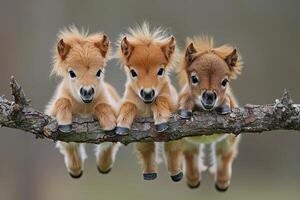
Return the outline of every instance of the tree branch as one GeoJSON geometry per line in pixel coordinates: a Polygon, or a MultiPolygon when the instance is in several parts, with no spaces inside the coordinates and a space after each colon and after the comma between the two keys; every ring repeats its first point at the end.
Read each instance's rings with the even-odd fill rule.
{"type": "Polygon", "coordinates": [[[241,133],[257,133],[274,130],[300,130],[300,104],[294,104],[287,91],[285,91],[281,99],[276,100],[274,104],[264,105],[247,105],[242,108],[234,108],[230,114],[224,115],[220,115],[214,112],[196,111],[190,120],[181,119],[177,114],[173,114],[169,122],[169,127],[164,133],[156,133],[152,118],[142,118],[136,119],[129,134],[125,136],[116,135],[113,131],[105,132],[100,128],[97,120],[91,119],[84,119],[76,117],[73,118],[72,132],[68,133],[63,133],[58,130],[58,124],[54,119],[31,107],[22,89],[12,76],[10,84],[14,101],[8,100],[2,96],[0,99],[0,126],[18,129],[32,133],[38,138],[48,138],[55,141],[58,140],[68,142],[90,143],[115,142],[120,142],[124,144],[128,144],[134,142],[148,142],[152,141],[163,142],[180,139],[184,137],[217,134],[233,133],[237,135],[241,133]]]}

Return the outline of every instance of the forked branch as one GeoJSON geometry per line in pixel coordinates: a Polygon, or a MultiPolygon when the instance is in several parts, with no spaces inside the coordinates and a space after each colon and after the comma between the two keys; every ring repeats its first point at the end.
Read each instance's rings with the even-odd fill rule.
{"type": "Polygon", "coordinates": [[[216,134],[232,133],[236,134],[245,133],[257,133],[275,130],[300,130],[300,104],[294,104],[287,91],[285,91],[281,99],[272,104],[266,105],[247,105],[242,108],[234,108],[231,113],[226,115],[220,115],[214,112],[195,112],[190,120],[181,119],[177,114],[173,114],[169,122],[169,127],[164,133],[156,133],[152,118],[140,118],[135,121],[129,134],[125,136],[116,135],[113,131],[105,132],[100,128],[98,121],[91,119],[74,118],[73,123],[72,131],[66,134],[59,131],[56,120],[31,107],[22,89],[12,76],[10,85],[14,99],[13,101],[8,100],[2,96],[0,99],[0,126],[18,129],[32,133],[38,138],[48,138],[55,141],[58,140],[68,142],[91,143],[114,142],[120,142],[124,144],[128,144],[134,142],[146,142],[153,141],[162,142],[180,139],[184,137],[216,134]]]}

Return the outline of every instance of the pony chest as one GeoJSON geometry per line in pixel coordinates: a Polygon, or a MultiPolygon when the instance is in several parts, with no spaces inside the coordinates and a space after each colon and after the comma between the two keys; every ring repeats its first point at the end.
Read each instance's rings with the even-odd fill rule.
{"type": "Polygon", "coordinates": [[[93,116],[94,110],[92,105],[73,105],[72,109],[72,113],[76,115],[80,115],[78,116],[83,117],[85,118],[93,116]]]}
{"type": "Polygon", "coordinates": [[[141,106],[138,108],[138,117],[152,117],[153,113],[152,115],[151,104],[147,105],[149,104],[145,104],[141,106]]]}

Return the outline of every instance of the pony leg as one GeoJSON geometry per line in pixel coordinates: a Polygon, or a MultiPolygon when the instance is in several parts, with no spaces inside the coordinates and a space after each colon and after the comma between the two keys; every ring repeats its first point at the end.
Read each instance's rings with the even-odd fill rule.
{"type": "Polygon", "coordinates": [[[176,182],[180,181],[183,177],[182,168],[182,140],[177,140],[179,141],[172,141],[164,143],[164,147],[166,162],[168,170],[172,180],[175,182],[176,182]]]}
{"type": "Polygon", "coordinates": [[[238,144],[241,136],[229,135],[227,137],[220,141],[215,144],[216,167],[215,180],[215,186],[217,190],[221,192],[225,192],[228,188],[230,184],[231,177],[232,171],[232,164],[238,152],[238,144]]]}
{"type": "Polygon", "coordinates": [[[95,116],[96,114],[98,121],[99,119],[100,126],[101,126],[103,130],[108,131],[113,130],[116,126],[116,118],[115,113],[112,107],[109,105],[105,103],[100,103],[95,106],[95,116]]]}
{"type": "Polygon", "coordinates": [[[115,132],[120,135],[125,135],[129,133],[129,130],[135,117],[137,113],[137,106],[131,102],[124,102],[121,106],[117,119],[117,126],[115,132]]]}
{"type": "Polygon", "coordinates": [[[157,97],[155,102],[151,107],[151,109],[153,113],[154,122],[157,132],[161,132],[165,131],[168,127],[167,121],[169,120],[171,113],[170,109],[171,110],[169,102],[169,99],[166,97],[160,96],[162,97],[157,97]]]}
{"type": "Polygon", "coordinates": [[[200,144],[193,143],[186,141],[185,142],[185,146],[183,154],[184,155],[185,163],[185,173],[187,184],[190,187],[188,188],[194,189],[199,187],[200,186],[201,176],[201,171],[206,170],[204,169],[200,169],[202,166],[200,164],[201,161],[199,155],[201,153],[200,150],[200,144]]]}
{"type": "Polygon", "coordinates": [[[61,132],[70,132],[72,129],[72,119],[71,104],[70,100],[65,98],[60,98],[55,102],[54,107],[54,109],[56,113],[56,115],[55,116],[58,122],[58,127],[61,132]]]}
{"type": "Polygon", "coordinates": [[[135,147],[137,154],[139,160],[140,160],[143,172],[144,181],[145,180],[155,180],[153,179],[157,178],[157,174],[156,155],[156,149],[155,144],[154,142],[151,142],[147,143],[137,143],[136,142],[135,147]]]}
{"type": "Polygon", "coordinates": [[[96,158],[98,171],[103,174],[106,174],[110,172],[114,163],[116,154],[120,145],[119,143],[106,142],[99,145],[96,145],[96,158]]]}
{"type": "Polygon", "coordinates": [[[59,148],[60,152],[64,155],[64,159],[66,167],[69,173],[72,178],[80,178],[83,172],[83,164],[85,159],[87,158],[84,146],[84,144],[72,143],[74,142],[69,143],[61,142],[57,142],[56,145],[57,148],[59,148]]]}

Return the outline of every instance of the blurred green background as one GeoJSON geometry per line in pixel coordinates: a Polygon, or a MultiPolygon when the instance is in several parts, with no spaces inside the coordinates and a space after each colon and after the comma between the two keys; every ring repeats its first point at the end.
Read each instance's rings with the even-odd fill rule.
{"type": "MultiPolygon", "coordinates": [[[[146,20],[153,25],[161,25],[169,28],[176,37],[179,44],[183,49],[185,37],[200,34],[214,36],[217,44],[230,43],[237,46],[243,56],[245,67],[241,76],[233,84],[234,91],[241,105],[248,103],[264,104],[271,103],[282,94],[284,87],[290,90],[295,102],[300,102],[299,83],[300,24],[299,1],[269,1],[251,0],[212,1],[154,0],[144,1],[132,0],[90,1],[44,0],[8,1],[0,0],[0,93],[10,97],[9,78],[13,74],[24,88],[34,107],[43,110],[51,96],[59,79],[49,77],[51,66],[51,52],[58,30],[73,23],[78,26],[88,28],[91,32],[104,30],[114,42],[120,32],[124,32],[127,27],[146,20]]],[[[232,184],[228,192],[223,195],[215,191],[212,176],[206,173],[199,189],[191,190],[186,187],[185,181],[178,183],[172,183],[163,164],[160,165],[159,178],[151,183],[142,180],[141,171],[137,163],[131,145],[120,148],[115,165],[111,173],[107,175],[101,175],[97,172],[92,144],[87,146],[89,157],[86,163],[83,177],[78,180],[72,180],[66,172],[62,156],[54,147],[54,143],[48,140],[37,140],[32,136],[16,130],[0,128],[0,200],[20,199],[24,200],[81,199],[173,199],[225,199],[229,200],[242,199],[300,199],[300,135],[292,131],[279,131],[254,135],[244,135],[241,143],[239,156],[234,164],[232,184]]],[[[106,76],[121,94],[124,90],[125,76],[116,60],[109,62],[106,76]]]]}

